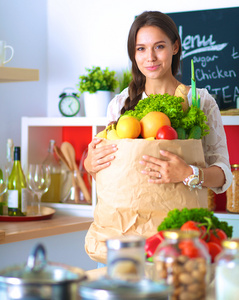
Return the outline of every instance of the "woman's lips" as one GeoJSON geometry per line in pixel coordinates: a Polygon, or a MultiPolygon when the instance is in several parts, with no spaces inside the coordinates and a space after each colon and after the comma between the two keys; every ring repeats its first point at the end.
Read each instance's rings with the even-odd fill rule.
{"type": "Polygon", "coordinates": [[[154,71],[154,70],[158,69],[159,66],[157,65],[153,66],[149,66],[145,68],[150,71],[154,71]]]}

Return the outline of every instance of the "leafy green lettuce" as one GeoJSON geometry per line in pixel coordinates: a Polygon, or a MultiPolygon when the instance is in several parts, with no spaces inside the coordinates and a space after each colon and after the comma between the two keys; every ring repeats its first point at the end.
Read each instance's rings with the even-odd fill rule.
{"type": "Polygon", "coordinates": [[[171,122],[171,126],[175,129],[181,127],[185,129],[186,133],[189,133],[190,129],[196,125],[200,126],[202,131],[201,138],[209,133],[209,127],[207,124],[207,118],[203,111],[195,106],[189,107],[188,111],[184,112],[181,104],[184,100],[183,98],[179,97],[172,96],[166,93],[164,94],[151,95],[144,99],[140,100],[133,110],[128,110],[123,114],[136,117],[140,120],[148,113],[154,111],[159,111],[165,113],[169,118],[171,122]]]}

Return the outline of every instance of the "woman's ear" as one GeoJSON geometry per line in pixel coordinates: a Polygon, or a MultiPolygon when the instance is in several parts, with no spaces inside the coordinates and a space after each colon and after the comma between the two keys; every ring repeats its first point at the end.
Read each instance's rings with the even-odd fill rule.
{"type": "Polygon", "coordinates": [[[173,46],[173,55],[176,55],[177,54],[179,49],[179,45],[178,40],[176,40],[173,46]]]}

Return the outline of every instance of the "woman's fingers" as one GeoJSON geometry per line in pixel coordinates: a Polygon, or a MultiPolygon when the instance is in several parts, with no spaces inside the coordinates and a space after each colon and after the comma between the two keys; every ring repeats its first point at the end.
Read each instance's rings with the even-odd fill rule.
{"type": "Polygon", "coordinates": [[[178,156],[168,151],[161,150],[160,152],[161,158],[163,155],[163,159],[162,159],[147,155],[143,155],[142,159],[139,163],[146,167],[140,172],[149,176],[148,182],[158,183],[181,182],[185,177],[182,176],[188,166],[185,161],[178,156]]]}

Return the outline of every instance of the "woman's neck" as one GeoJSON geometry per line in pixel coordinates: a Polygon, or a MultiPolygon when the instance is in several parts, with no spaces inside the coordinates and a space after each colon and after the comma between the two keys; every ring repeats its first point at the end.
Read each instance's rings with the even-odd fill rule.
{"type": "Polygon", "coordinates": [[[167,93],[170,95],[174,95],[175,91],[177,87],[180,83],[178,82],[176,78],[172,77],[170,79],[164,80],[146,80],[145,87],[145,91],[146,95],[155,94],[163,94],[167,93]]]}

